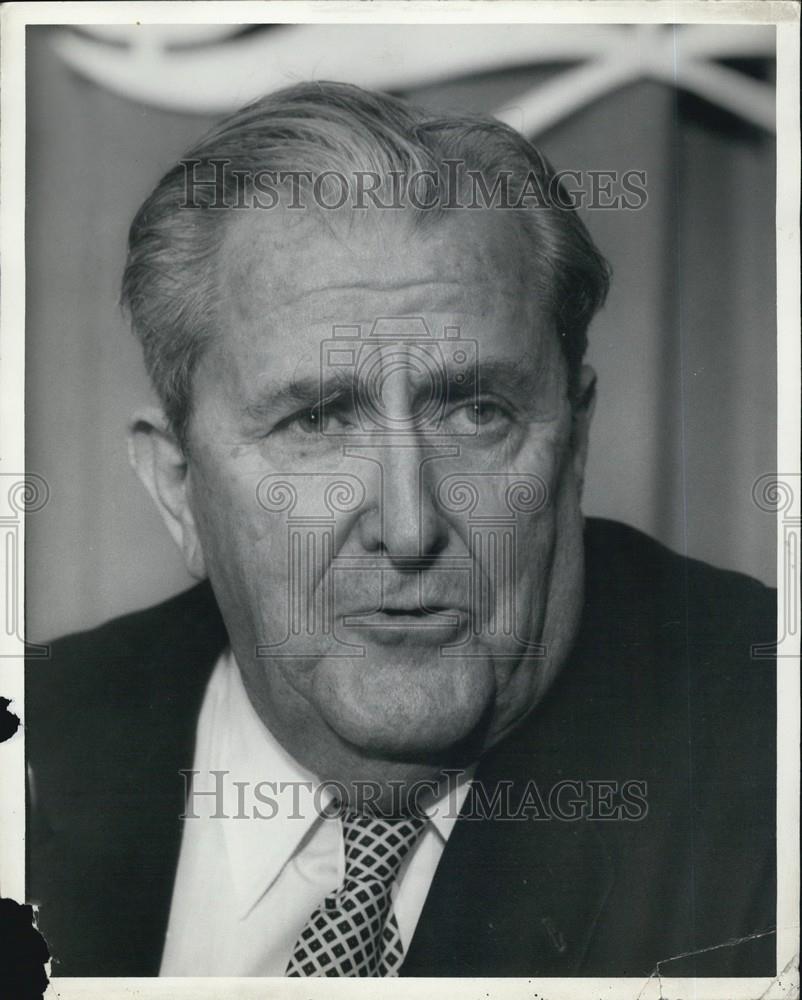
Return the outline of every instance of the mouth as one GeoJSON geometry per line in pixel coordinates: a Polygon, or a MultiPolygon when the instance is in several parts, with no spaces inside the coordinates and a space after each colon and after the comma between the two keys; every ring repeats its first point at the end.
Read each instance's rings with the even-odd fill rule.
{"type": "Polygon", "coordinates": [[[444,633],[452,634],[458,631],[467,619],[467,612],[457,607],[442,605],[424,608],[406,605],[389,605],[375,610],[345,614],[341,618],[345,628],[357,631],[370,631],[372,639],[379,642],[392,640],[397,641],[402,638],[427,642],[435,640],[433,631],[437,633],[436,642],[443,642],[446,637],[444,633]]]}
{"type": "Polygon", "coordinates": [[[424,623],[428,621],[435,625],[450,622],[452,618],[467,615],[465,610],[455,605],[447,604],[439,604],[423,607],[418,604],[389,604],[385,603],[380,608],[360,609],[342,614],[344,623],[349,624],[353,621],[382,620],[402,622],[406,621],[424,623]]]}

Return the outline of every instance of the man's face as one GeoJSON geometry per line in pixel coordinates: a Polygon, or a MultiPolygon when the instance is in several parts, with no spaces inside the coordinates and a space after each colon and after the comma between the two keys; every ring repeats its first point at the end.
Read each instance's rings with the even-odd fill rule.
{"type": "Polygon", "coordinates": [[[323,777],[343,759],[443,762],[462,746],[473,756],[508,732],[539,700],[564,658],[576,628],[582,596],[582,529],[577,483],[581,473],[560,347],[532,280],[527,243],[515,222],[501,214],[460,212],[419,233],[399,213],[372,211],[347,223],[312,213],[250,211],[233,221],[220,254],[218,334],[196,371],[189,436],[187,493],[203,555],[251,701],[267,726],[296,757],[323,777]]]}

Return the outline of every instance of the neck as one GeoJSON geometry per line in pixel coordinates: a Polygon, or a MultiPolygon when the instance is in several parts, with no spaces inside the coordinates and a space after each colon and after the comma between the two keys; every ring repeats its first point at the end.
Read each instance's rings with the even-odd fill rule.
{"type": "Polygon", "coordinates": [[[328,725],[321,725],[318,718],[311,719],[302,712],[288,719],[284,714],[271,713],[257,690],[253,690],[246,674],[243,679],[246,692],[263,725],[293,759],[320,782],[343,807],[358,812],[398,815],[419,811],[451,790],[465,777],[479,756],[481,748],[473,745],[457,747],[438,754],[410,754],[403,757],[382,752],[381,747],[366,748],[353,745],[328,725]]]}

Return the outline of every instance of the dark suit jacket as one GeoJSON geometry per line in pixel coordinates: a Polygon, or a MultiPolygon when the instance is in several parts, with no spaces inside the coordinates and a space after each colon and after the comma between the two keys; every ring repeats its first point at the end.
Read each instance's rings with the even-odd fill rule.
{"type": "MultiPolygon", "coordinates": [[[[773,662],[750,658],[750,644],[774,639],[775,594],[749,578],[677,556],[637,531],[611,522],[589,520],[586,532],[587,592],[582,626],[572,655],[551,691],[526,724],[481,760],[476,776],[483,802],[471,791],[463,811],[481,812],[498,792],[516,807],[534,780],[547,813],[529,798],[522,818],[459,819],[448,841],[403,967],[402,976],[650,976],[656,969],[666,975],[769,975],[775,972],[775,674],[773,662]],[[549,818],[549,793],[560,780],[588,781],[646,782],[647,814],[638,820],[549,818]]],[[[29,900],[41,903],[39,923],[55,957],[54,975],[157,976],[180,843],[183,783],[178,770],[192,768],[196,718],[210,672],[227,639],[211,590],[205,583],[159,606],[54,643],[50,661],[31,661],[27,671],[25,736],[35,785],[28,837],[29,900]]]]}

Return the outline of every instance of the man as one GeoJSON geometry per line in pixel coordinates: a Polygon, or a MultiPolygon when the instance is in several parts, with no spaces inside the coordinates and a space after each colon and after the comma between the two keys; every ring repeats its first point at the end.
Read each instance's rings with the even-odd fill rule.
{"type": "Polygon", "coordinates": [[[51,662],[28,673],[27,734],[31,770],[29,884],[60,975],[549,976],[766,975],[774,968],[773,679],[765,663],[750,661],[749,645],[774,633],[774,596],[756,582],[679,557],[622,524],[584,521],[579,507],[596,378],[583,361],[587,329],[607,290],[608,269],[543,158],[513,130],[475,116],[436,116],[345,85],[314,83],[272,95],[228,118],[163,179],[132,223],[123,291],[160,403],[132,421],[131,458],[199,585],[165,604],[55,644],[51,662]]]}

